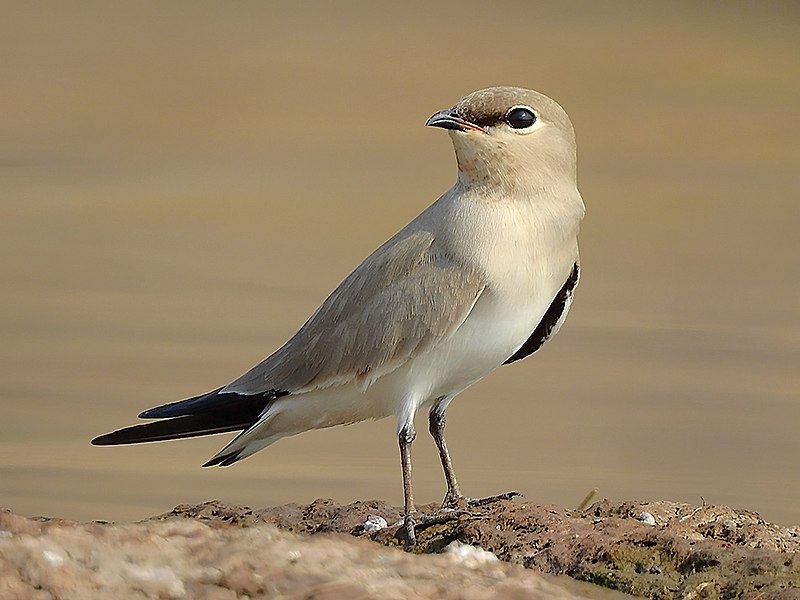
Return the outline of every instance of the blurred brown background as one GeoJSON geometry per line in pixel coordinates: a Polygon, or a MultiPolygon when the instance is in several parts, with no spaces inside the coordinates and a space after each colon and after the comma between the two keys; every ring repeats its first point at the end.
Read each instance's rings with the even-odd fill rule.
{"type": "MultiPolygon", "coordinates": [[[[583,277],[570,318],[560,335],[533,359],[502,368],[457,398],[449,412],[448,439],[464,492],[477,496],[518,488],[532,501],[575,507],[591,487],[613,499],[663,499],[731,504],[785,524],[800,523],[800,258],[800,10],[795,3],[647,3],[413,2],[393,5],[363,2],[4,3],[0,34],[0,341],[0,504],[18,512],[88,519],[138,519],[181,503],[217,499],[256,506],[334,496],[339,501],[376,497],[402,502],[398,454],[391,420],[305,434],[280,443],[229,470],[199,468],[226,441],[221,437],[134,447],[93,448],[92,436],[133,422],[142,409],[206,391],[230,380],[280,346],[352,267],[447,188],[456,176],[451,146],[444,132],[423,128],[426,117],[474,89],[499,84],[533,87],[556,98],[571,115],[579,137],[579,182],[588,210],[582,234],[583,277]]],[[[433,443],[423,434],[415,445],[415,490],[422,503],[440,499],[445,489],[433,443]]]]}

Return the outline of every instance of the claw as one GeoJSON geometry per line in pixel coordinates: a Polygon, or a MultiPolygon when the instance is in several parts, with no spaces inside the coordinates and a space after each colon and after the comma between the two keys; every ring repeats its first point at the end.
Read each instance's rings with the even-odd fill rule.
{"type": "Polygon", "coordinates": [[[477,499],[467,499],[468,506],[481,506],[502,500],[510,500],[516,497],[523,497],[522,493],[515,491],[511,491],[504,493],[477,499]]]}
{"type": "Polygon", "coordinates": [[[470,498],[463,496],[453,496],[447,495],[442,504],[442,509],[450,509],[461,506],[474,507],[483,506],[501,500],[510,500],[516,497],[523,497],[522,493],[514,491],[504,493],[481,498],[470,498]]]}
{"type": "Polygon", "coordinates": [[[415,530],[416,524],[414,519],[412,515],[406,515],[404,519],[403,527],[405,535],[405,545],[407,549],[416,545],[416,534],[415,530]]]}
{"type": "Polygon", "coordinates": [[[406,515],[403,524],[403,528],[405,535],[405,543],[407,549],[417,544],[416,533],[416,528],[423,528],[458,520],[461,516],[471,514],[467,511],[459,510],[443,509],[433,514],[427,515],[417,513],[406,515]]]}

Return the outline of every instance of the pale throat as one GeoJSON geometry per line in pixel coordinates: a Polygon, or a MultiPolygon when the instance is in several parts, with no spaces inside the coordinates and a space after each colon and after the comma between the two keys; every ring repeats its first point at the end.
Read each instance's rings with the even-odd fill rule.
{"type": "Polygon", "coordinates": [[[457,159],[459,183],[466,189],[481,189],[513,195],[535,195],[561,188],[577,186],[575,163],[574,157],[562,156],[550,153],[532,151],[521,153],[512,153],[503,148],[466,143],[454,137],[453,141],[457,159]]]}

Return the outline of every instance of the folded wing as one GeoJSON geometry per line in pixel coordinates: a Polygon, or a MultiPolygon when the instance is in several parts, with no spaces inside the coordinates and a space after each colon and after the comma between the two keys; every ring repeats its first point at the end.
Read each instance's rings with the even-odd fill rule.
{"type": "Polygon", "coordinates": [[[438,252],[433,234],[424,230],[399,233],[378,249],[350,274],[285,345],[232,383],[209,393],[144,411],[139,418],[164,420],[128,427],[96,438],[92,443],[98,445],[125,444],[173,439],[250,429],[276,398],[355,382],[363,388],[402,365],[415,353],[424,351],[449,336],[464,322],[485,286],[479,274],[448,255],[438,252]]]}

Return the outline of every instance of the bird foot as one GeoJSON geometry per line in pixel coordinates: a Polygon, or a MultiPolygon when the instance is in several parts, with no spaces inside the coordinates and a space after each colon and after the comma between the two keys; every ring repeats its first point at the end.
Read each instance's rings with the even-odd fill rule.
{"type": "Polygon", "coordinates": [[[447,495],[442,504],[442,509],[456,509],[473,508],[487,505],[500,500],[510,500],[516,497],[523,497],[522,493],[515,491],[508,492],[481,498],[470,498],[460,495],[447,495]]]}
{"type": "Polygon", "coordinates": [[[423,514],[416,511],[406,515],[403,521],[403,529],[405,537],[405,547],[410,548],[417,544],[416,529],[458,520],[462,515],[472,515],[469,509],[486,505],[501,500],[508,500],[524,495],[519,492],[511,491],[482,498],[470,498],[463,496],[447,496],[444,501],[440,510],[431,514],[423,514]]]}
{"type": "Polygon", "coordinates": [[[430,526],[454,521],[468,512],[464,510],[448,509],[444,508],[432,514],[423,514],[416,511],[405,516],[403,523],[403,529],[405,536],[405,544],[407,548],[412,547],[417,544],[416,531],[417,528],[425,528],[430,526]]]}

